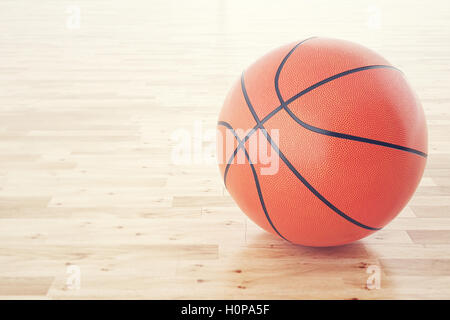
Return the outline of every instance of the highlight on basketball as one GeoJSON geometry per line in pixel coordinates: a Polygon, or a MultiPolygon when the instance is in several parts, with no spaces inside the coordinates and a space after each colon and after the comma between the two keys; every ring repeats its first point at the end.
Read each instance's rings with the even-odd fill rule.
{"type": "Polygon", "coordinates": [[[53,314],[81,317],[131,317],[134,310],[140,317],[176,319],[291,319],[326,312],[365,315],[384,300],[394,300],[404,316],[426,310],[438,310],[450,297],[450,10],[449,1],[389,0],[194,0],[186,1],[164,0],[70,0],[1,0],[0,5],[0,259],[0,305],[18,317],[53,314]],[[406,303],[400,300],[444,300],[406,303]],[[52,300],[84,300],[56,303],[52,300]]]}

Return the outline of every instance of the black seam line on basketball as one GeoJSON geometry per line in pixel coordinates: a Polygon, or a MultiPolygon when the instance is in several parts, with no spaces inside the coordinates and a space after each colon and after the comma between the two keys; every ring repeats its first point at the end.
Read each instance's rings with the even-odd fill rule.
{"type": "MultiPolygon", "coordinates": [[[[423,157],[428,157],[425,153],[414,149],[386,142],[345,134],[319,128],[308,124],[300,120],[286,105],[279,88],[279,77],[283,68],[289,57],[296,49],[300,44],[309,39],[307,39],[294,46],[284,58],[278,68],[274,80],[275,90],[282,107],[285,109],[292,119],[308,130],[321,134],[335,137],[345,139],[368,143],[392,148],[417,154],[423,157]]],[[[346,71],[326,79],[316,84],[318,86],[333,80],[344,75],[368,69],[379,68],[385,65],[376,65],[374,66],[363,67],[346,71]]],[[[301,93],[297,96],[299,97],[307,92],[301,93]]],[[[310,87],[308,92],[314,89],[310,87]]],[[[399,71],[396,67],[391,67],[399,71]]]]}
{"type": "Polygon", "coordinates": [[[238,145],[230,157],[230,158],[227,163],[224,173],[224,181],[226,184],[226,179],[230,166],[236,155],[239,150],[243,147],[245,143],[251,136],[259,127],[259,125],[256,125],[244,138],[244,139],[238,141],[240,141],[238,145]]]}
{"type": "Polygon", "coordinates": [[[224,121],[218,121],[218,123],[216,124],[224,126],[232,131],[233,135],[235,136],[238,141],[240,141],[240,139],[237,135],[235,131],[230,124],[224,121]]]}
{"type": "Polygon", "coordinates": [[[277,229],[270,218],[263,198],[262,192],[257,174],[255,169],[253,163],[251,163],[247,150],[244,148],[245,153],[251,167],[253,175],[257,190],[261,205],[265,214],[267,220],[273,229],[280,237],[289,242],[291,242],[281,234],[277,229]]]}
{"type": "MultiPolygon", "coordinates": [[[[371,69],[386,68],[396,70],[402,72],[398,68],[387,65],[372,65],[348,70],[325,79],[305,89],[281,104],[260,121],[253,129],[242,140],[244,144],[249,138],[262,124],[266,122],[282,109],[285,109],[292,118],[293,112],[289,112],[287,106],[291,103],[305,94],[315,89],[320,86],[343,76],[362,71],[371,69]]],[[[427,154],[418,150],[382,141],[344,134],[314,127],[306,123],[295,117],[293,119],[307,129],[317,133],[331,136],[339,138],[372,144],[378,145],[395,149],[412,153],[423,157],[427,157],[427,154]],[[298,122],[295,118],[299,120],[298,122]]],[[[233,160],[236,153],[243,146],[238,145],[236,152],[232,154],[228,162],[227,166],[228,168],[233,160]]]]}
{"type": "Polygon", "coordinates": [[[396,70],[400,72],[401,72],[399,69],[393,66],[387,65],[368,65],[370,66],[365,66],[347,70],[329,77],[322,80],[314,84],[303,90],[297,94],[288,99],[285,104],[289,104],[294,101],[300,97],[313,90],[320,86],[321,86],[329,82],[347,75],[362,71],[373,69],[378,69],[383,68],[396,70]]]}
{"type": "MultiPolygon", "coordinates": [[[[267,131],[263,128],[261,130],[271,145],[283,161],[294,174],[311,192],[323,202],[331,209],[337,213],[342,217],[360,227],[371,230],[378,230],[381,228],[374,228],[367,226],[348,216],[336,207],[324,197],[313,187],[309,183],[295,168],[288,160],[283,153],[279,150],[278,146],[274,143],[267,131]]],[[[266,208],[262,194],[258,178],[252,162],[245,147],[244,148],[245,155],[248,160],[251,167],[261,204],[264,212],[268,221],[274,230],[279,236],[288,241],[276,228],[271,220],[266,208]]],[[[229,123],[223,121],[219,121],[218,124],[224,126],[230,130],[233,134],[239,143],[242,141],[229,123]]]]}
{"type": "Polygon", "coordinates": [[[293,112],[285,105],[285,109],[291,118],[303,127],[313,132],[320,134],[334,137],[343,139],[357,141],[377,145],[400,150],[416,154],[422,157],[427,157],[427,154],[415,149],[410,148],[390,143],[357,136],[354,136],[337,132],[327,130],[315,127],[304,122],[297,118],[293,112]]]}
{"type": "MultiPolygon", "coordinates": [[[[281,234],[274,225],[268,213],[264,200],[258,177],[256,171],[248,153],[245,147],[243,149],[246,157],[250,164],[255,183],[257,190],[260,202],[266,218],[273,229],[280,237],[289,242],[291,242],[281,234]]],[[[239,143],[241,141],[235,131],[229,123],[223,121],[219,121],[218,124],[224,126],[230,130],[233,134],[239,143]]]]}
{"type": "MultiPolygon", "coordinates": [[[[230,157],[230,158],[227,163],[226,167],[224,171],[224,181],[226,187],[226,178],[230,167],[238,151],[243,147],[245,143],[257,129],[261,127],[263,123],[272,117],[274,115],[283,108],[282,104],[269,113],[265,118],[266,120],[264,121],[264,119],[258,124],[250,130],[248,134],[241,140],[239,139],[240,142],[230,157]]],[[[311,39],[313,38],[309,38],[298,44],[297,46],[307,40],[311,39]]],[[[243,74],[242,72],[241,81],[242,81],[243,74]]]]}
{"type": "MultiPolygon", "coordinates": [[[[368,226],[350,217],[340,210],[329,201],[310,184],[295,168],[289,161],[282,152],[276,144],[271,138],[264,126],[261,126],[260,129],[263,133],[267,140],[271,145],[274,150],[294,175],[308,188],[313,194],[333,211],[348,221],[362,228],[370,230],[379,230],[382,228],[376,228],[368,226]]],[[[259,125],[260,121],[249,99],[248,95],[246,91],[244,79],[244,75],[242,75],[242,79],[241,83],[247,105],[255,119],[255,120],[259,125]]]]}
{"type": "MultiPolygon", "coordinates": [[[[224,179],[225,181],[230,166],[237,153],[242,146],[257,129],[262,127],[262,124],[266,122],[283,108],[290,116],[294,113],[289,113],[286,109],[288,105],[305,94],[326,83],[346,75],[370,69],[385,68],[393,69],[401,72],[400,70],[392,66],[384,65],[372,65],[348,70],[337,74],[323,80],[303,90],[285,102],[282,97],[278,87],[278,80],[275,81],[275,88],[281,104],[267,115],[246,135],[242,141],[242,144],[239,144],[228,161],[224,174],[224,179]]],[[[339,138],[374,144],[382,146],[410,152],[418,155],[428,157],[425,153],[414,149],[372,139],[365,138],[343,134],[314,127],[304,122],[299,122],[299,118],[297,122],[305,128],[314,132],[339,138]],[[314,128],[316,130],[310,130],[314,128]]],[[[306,39],[298,44],[288,53],[287,57],[289,57],[292,53],[300,44],[309,39],[306,39]]],[[[280,65],[282,67],[287,60],[285,56],[280,65]]],[[[281,73],[282,68],[278,67],[277,74],[281,73]]],[[[241,78],[241,87],[242,85],[242,76],[241,78]]]]}
{"type": "Polygon", "coordinates": [[[297,94],[284,102],[281,96],[279,96],[282,106],[292,119],[305,128],[311,131],[319,134],[331,136],[339,138],[372,144],[400,150],[416,154],[423,157],[427,157],[427,154],[418,150],[400,145],[390,143],[378,140],[361,137],[327,130],[312,126],[302,121],[289,109],[288,105],[295,100],[307,93],[324,84],[349,74],[371,69],[388,68],[400,71],[400,70],[392,66],[384,65],[373,65],[371,66],[361,67],[345,71],[323,80],[297,94]]]}
{"type": "MultiPolygon", "coordinates": [[[[239,147],[242,143],[242,141],[237,134],[230,124],[224,121],[218,121],[218,123],[216,124],[224,126],[230,130],[231,131],[238,142],[238,146],[234,151],[233,159],[235,155],[236,155],[240,148],[239,147]]],[[[225,169],[224,174],[224,184],[226,188],[226,183],[227,171],[228,173],[230,163],[228,163],[225,169]]],[[[250,163],[250,160],[249,161],[250,163]]]]}
{"type": "MultiPolygon", "coordinates": [[[[289,57],[303,41],[292,48],[279,65],[274,79],[275,89],[279,100],[282,106],[292,119],[308,130],[321,134],[339,138],[373,144],[409,152],[416,154],[423,157],[427,157],[427,154],[415,149],[382,141],[336,132],[319,128],[308,124],[300,120],[289,108],[282,97],[279,87],[279,77],[284,66],[284,65],[289,57]]],[[[390,67],[399,71],[401,70],[391,66],[381,65],[373,65],[375,66],[370,66],[353,69],[340,73],[319,82],[313,86],[308,88],[300,93],[292,98],[299,97],[314,89],[319,86],[338,78],[352,73],[364,70],[385,67],[390,67]]]]}
{"type": "Polygon", "coordinates": [[[290,56],[297,48],[298,47],[305,42],[311,39],[318,38],[316,37],[310,37],[300,42],[293,47],[287,54],[283,59],[278,68],[276,73],[274,81],[275,81],[275,87],[276,93],[281,103],[283,104],[284,102],[280,92],[278,84],[279,80],[279,77],[284,66],[290,56]]]}
{"type": "MultiPolygon", "coordinates": [[[[250,137],[253,133],[257,131],[257,129],[262,127],[263,122],[261,121],[257,121],[257,125],[241,140],[239,138],[239,143],[238,145],[230,157],[230,158],[227,163],[226,167],[224,171],[224,182],[226,187],[226,178],[230,167],[232,162],[234,159],[238,151],[243,147],[245,143],[250,137]]],[[[272,116],[282,109],[283,105],[280,105],[280,106],[271,111],[266,117],[265,116],[266,122],[272,116]]],[[[249,103],[249,99],[247,93],[243,91],[244,98],[246,99],[247,104],[249,103]]],[[[244,71],[241,76],[241,88],[245,87],[244,86],[243,81],[244,71]]],[[[313,38],[309,38],[296,45],[296,47],[305,41],[306,41],[313,38]]],[[[256,112],[253,116],[254,117],[256,116],[256,112]]]]}
{"type": "Polygon", "coordinates": [[[266,138],[274,149],[278,154],[282,160],[300,181],[319,199],[332,210],[345,219],[354,224],[362,228],[370,230],[379,230],[382,228],[377,228],[368,226],[354,219],[347,215],[336,207],[312,186],[295,168],[289,161],[273,141],[270,136],[265,129],[261,129],[266,138]]]}

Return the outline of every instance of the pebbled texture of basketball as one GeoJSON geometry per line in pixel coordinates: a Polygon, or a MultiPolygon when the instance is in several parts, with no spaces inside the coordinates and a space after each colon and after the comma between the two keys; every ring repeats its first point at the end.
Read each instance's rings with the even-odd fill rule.
{"type": "Polygon", "coordinates": [[[427,133],[425,117],[420,103],[408,84],[403,73],[378,54],[360,45],[347,41],[323,38],[311,38],[298,43],[293,43],[279,48],[265,55],[244,71],[227,96],[220,114],[218,125],[219,166],[227,190],[247,216],[262,228],[292,243],[311,246],[331,246],[349,243],[367,236],[384,227],[403,209],[413,194],[423,174],[427,156],[427,133]],[[260,159],[262,148],[270,155],[271,163],[260,159]],[[224,140],[230,134],[235,141],[231,149],[224,140]],[[264,172],[275,163],[276,170],[264,172]]]}

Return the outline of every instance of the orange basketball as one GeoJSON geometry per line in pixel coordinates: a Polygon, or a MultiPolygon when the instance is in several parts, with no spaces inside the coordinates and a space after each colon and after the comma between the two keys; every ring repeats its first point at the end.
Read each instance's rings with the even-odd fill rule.
{"type": "Polygon", "coordinates": [[[336,39],[310,38],[298,43],[288,44],[265,55],[244,71],[227,96],[218,120],[218,152],[219,165],[227,190],[247,216],[262,228],[292,243],[313,246],[334,246],[356,241],[384,227],[401,211],[413,194],[423,174],[427,156],[427,133],[425,117],[420,103],[409,86],[403,73],[378,54],[358,44],[336,39]]]}

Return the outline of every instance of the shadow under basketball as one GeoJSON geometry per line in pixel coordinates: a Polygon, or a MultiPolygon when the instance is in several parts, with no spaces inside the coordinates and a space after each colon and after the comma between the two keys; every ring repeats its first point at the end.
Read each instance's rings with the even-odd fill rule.
{"type": "Polygon", "coordinates": [[[279,299],[295,297],[301,299],[372,299],[382,297],[387,298],[391,296],[391,287],[380,267],[378,258],[363,241],[337,247],[308,247],[290,244],[271,235],[262,232],[252,236],[245,246],[235,255],[225,260],[230,262],[227,280],[227,286],[233,286],[240,290],[232,290],[236,293],[233,298],[256,298],[279,299]],[[375,276],[380,276],[380,287],[376,289],[375,276]],[[374,270],[379,271],[379,275],[374,274],[374,270]]]}

